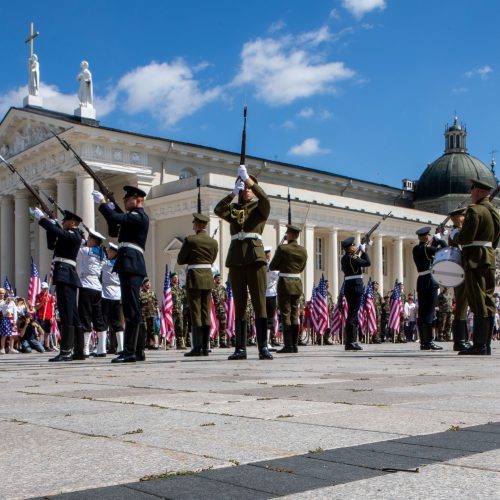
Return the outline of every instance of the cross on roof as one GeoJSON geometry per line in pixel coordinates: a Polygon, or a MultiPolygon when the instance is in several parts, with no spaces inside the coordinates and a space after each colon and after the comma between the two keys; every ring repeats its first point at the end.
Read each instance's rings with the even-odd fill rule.
{"type": "Polygon", "coordinates": [[[40,35],[39,31],[35,32],[34,31],[34,23],[30,21],[30,35],[29,37],[25,39],[25,43],[30,43],[30,59],[33,55],[33,45],[34,39],[40,35]]]}

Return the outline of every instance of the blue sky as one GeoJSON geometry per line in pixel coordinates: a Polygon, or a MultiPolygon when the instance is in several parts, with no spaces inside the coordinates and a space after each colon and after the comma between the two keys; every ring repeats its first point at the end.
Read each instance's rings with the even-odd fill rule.
{"type": "Polygon", "coordinates": [[[80,60],[88,60],[93,76],[98,118],[103,125],[239,152],[243,105],[248,104],[247,154],[315,168],[395,186],[405,177],[417,179],[428,163],[440,156],[444,150],[443,127],[453,121],[454,112],[467,125],[469,153],[489,164],[492,149],[500,149],[499,101],[499,34],[500,2],[493,0],[335,0],[171,1],[89,0],[82,2],[52,0],[48,2],[25,0],[21,2],[4,2],[0,5],[2,61],[0,85],[0,115],[13,105],[19,107],[26,92],[28,47],[24,42],[32,19],[41,35],[35,42],[35,53],[39,56],[44,104],[48,108],[71,112],[77,105],[77,81],[80,60]]]}

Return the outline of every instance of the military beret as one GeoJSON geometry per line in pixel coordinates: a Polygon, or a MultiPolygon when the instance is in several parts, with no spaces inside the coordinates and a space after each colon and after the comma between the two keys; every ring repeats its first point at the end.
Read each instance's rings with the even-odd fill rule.
{"type": "Polygon", "coordinates": [[[118,247],[115,243],[109,242],[108,247],[109,245],[109,248],[113,250],[118,251],[118,247]]]}
{"type": "Polygon", "coordinates": [[[414,233],[417,234],[415,235],[422,236],[426,235],[430,233],[432,229],[430,226],[426,226],[419,229],[414,233]]]}
{"type": "Polygon", "coordinates": [[[142,286],[143,285],[146,283],[150,281],[151,280],[147,277],[145,277],[142,282],[142,286]]]}
{"type": "Polygon", "coordinates": [[[466,208],[458,208],[448,213],[449,216],[451,217],[459,215],[464,215],[466,211],[466,208]]]}
{"type": "Polygon", "coordinates": [[[478,188],[486,190],[490,190],[490,191],[494,189],[494,187],[488,183],[482,180],[478,179],[471,179],[471,187],[474,188],[478,188]]]}
{"type": "Polygon", "coordinates": [[[300,233],[302,229],[298,226],[290,224],[287,224],[286,227],[287,227],[287,231],[296,232],[296,233],[300,233]]]}
{"type": "Polygon", "coordinates": [[[178,274],[174,271],[171,271],[170,273],[170,277],[173,277],[177,275],[178,274]]]}
{"type": "Polygon", "coordinates": [[[342,240],[341,244],[342,248],[346,248],[354,244],[355,240],[355,238],[353,237],[349,237],[349,238],[342,240]]]}
{"type": "Polygon", "coordinates": [[[375,285],[379,285],[378,281],[372,281],[372,284],[375,285]]]}
{"type": "Polygon", "coordinates": [[[124,198],[135,196],[144,197],[146,197],[146,193],[142,190],[134,186],[124,186],[123,188],[125,192],[124,198]]]}
{"type": "Polygon", "coordinates": [[[208,223],[210,219],[209,217],[203,214],[197,213],[193,213],[193,222],[206,223],[208,223]]]}
{"type": "Polygon", "coordinates": [[[214,274],[213,277],[216,278],[221,276],[220,273],[218,273],[218,272],[214,274]]]}
{"type": "Polygon", "coordinates": [[[94,230],[90,229],[89,230],[89,236],[91,236],[95,239],[102,241],[106,239],[102,234],[94,230]]]}
{"type": "Polygon", "coordinates": [[[72,220],[77,222],[80,223],[82,222],[82,218],[74,213],[68,210],[64,210],[64,215],[65,213],[63,220],[72,220]]]}

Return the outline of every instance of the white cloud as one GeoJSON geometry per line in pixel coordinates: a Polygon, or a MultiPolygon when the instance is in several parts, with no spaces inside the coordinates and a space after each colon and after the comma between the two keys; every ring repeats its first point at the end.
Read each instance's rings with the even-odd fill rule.
{"type": "Polygon", "coordinates": [[[332,113],[329,111],[325,109],[324,109],[320,112],[319,116],[320,120],[327,120],[331,118],[332,117],[332,113]]]}
{"type": "Polygon", "coordinates": [[[241,54],[241,64],[239,72],[232,85],[240,85],[249,84],[255,87],[257,97],[271,105],[281,105],[288,104],[298,99],[312,96],[318,94],[335,92],[334,83],[354,77],[355,72],[345,66],[343,62],[322,62],[320,55],[313,52],[313,47],[332,38],[328,30],[322,28],[314,32],[310,32],[295,37],[289,36],[278,39],[267,38],[263,39],[259,38],[244,45],[241,54]],[[304,42],[309,42],[309,49],[304,46],[304,42]]]}
{"type": "Polygon", "coordinates": [[[279,31],[280,31],[286,27],[286,23],[284,21],[280,20],[273,22],[269,28],[268,27],[268,32],[271,33],[275,33],[279,31]]]}
{"type": "Polygon", "coordinates": [[[314,138],[307,138],[300,144],[293,146],[288,152],[289,155],[302,156],[310,156],[320,154],[326,154],[330,152],[330,150],[321,148],[318,139],[314,138]]]}
{"type": "Polygon", "coordinates": [[[458,94],[465,93],[469,90],[465,87],[455,87],[457,88],[452,88],[452,93],[454,94],[458,94]]]}
{"type": "Polygon", "coordinates": [[[205,91],[200,89],[198,81],[194,79],[194,69],[190,68],[181,58],[169,64],[152,62],[148,65],[136,68],[122,77],[118,84],[118,90],[126,94],[126,100],[124,104],[125,111],[131,114],[142,112],[148,112],[163,122],[165,126],[172,126],[181,119],[192,114],[221,95],[222,88],[218,86],[205,91]]]}
{"type": "Polygon", "coordinates": [[[335,8],[330,11],[329,16],[332,19],[340,19],[340,15],[337,9],[336,10],[335,8]]]}
{"type": "Polygon", "coordinates": [[[475,76],[479,76],[482,80],[486,80],[490,75],[493,71],[493,70],[490,65],[486,65],[481,67],[470,70],[465,73],[466,77],[471,78],[475,76]]]}
{"type": "Polygon", "coordinates": [[[294,129],[295,127],[295,126],[294,122],[290,120],[285,120],[287,121],[283,122],[282,127],[286,129],[294,129]]]}
{"type": "Polygon", "coordinates": [[[386,6],[385,0],[343,0],[342,4],[344,8],[351,12],[355,17],[360,18],[366,14],[376,9],[384,10],[386,6]]]}
{"type": "Polygon", "coordinates": [[[298,116],[302,118],[311,118],[315,113],[313,109],[309,107],[306,107],[299,111],[298,116]]]}

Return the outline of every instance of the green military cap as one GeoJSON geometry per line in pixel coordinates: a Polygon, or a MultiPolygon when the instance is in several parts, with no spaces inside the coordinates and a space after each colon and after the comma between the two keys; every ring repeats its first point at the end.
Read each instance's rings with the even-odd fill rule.
{"type": "Polygon", "coordinates": [[[487,182],[484,181],[479,179],[471,179],[471,188],[478,188],[486,190],[490,190],[490,191],[494,189],[494,187],[487,182]]]}
{"type": "Polygon", "coordinates": [[[287,224],[286,226],[288,231],[299,233],[301,232],[301,228],[298,226],[291,224],[287,224]]]}
{"type": "Polygon", "coordinates": [[[209,217],[203,214],[197,213],[193,213],[193,222],[206,223],[208,223],[210,219],[209,217]]]}
{"type": "Polygon", "coordinates": [[[466,208],[458,208],[448,213],[450,214],[447,214],[451,217],[460,215],[464,215],[466,212],[466,208]]]}
{"type": "Polygon", "coordinates": [[[173,277],[177,275],[177,273],[173,271],[170,272],[170,277],[173,277]]]}
{"type": "Polygon", "coordinates": [[[221,276],[220,273],[218,273],[218,272],[214,274],[213,277],[214,279],[221,276]]]}

